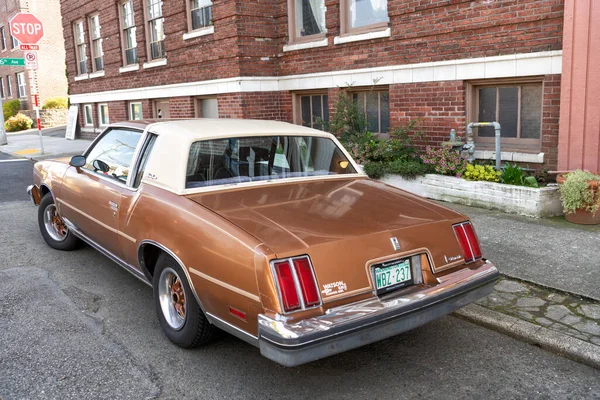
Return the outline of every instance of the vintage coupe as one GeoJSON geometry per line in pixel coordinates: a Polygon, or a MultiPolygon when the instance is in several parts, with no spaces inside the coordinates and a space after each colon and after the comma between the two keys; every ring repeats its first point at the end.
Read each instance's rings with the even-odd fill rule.
{"type": "Polygon", "coordinates": [[[69,160],[41,161],[34,165],[34,184],[27,189],[38,210],[39,227],[47,244],[56,249],[73,250],[82,239],[153,288],[154,301],[160,323],[167,337],[181,347],[193,347],[209,342],[216,326],[258,347],[264,356],[285,366],[295,366],[387,338],[429,322],[490,293],[499,273],[495,266],[483,258],[477,236],[468,218],[447,208],[366,177],[336,138],[328,133],[286,123],[272,121],[205,119],[197,120],[137,121],[110,125],[83,154],[69,160]]]}

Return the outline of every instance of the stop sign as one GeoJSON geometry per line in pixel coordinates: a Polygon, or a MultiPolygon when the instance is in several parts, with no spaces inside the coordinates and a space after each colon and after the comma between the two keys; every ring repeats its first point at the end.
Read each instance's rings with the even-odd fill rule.
{"type": "Polygon", "coordinates": [[[33,15],[29,13],[18,13],[9,21],[11,34],[20,42],[24,44],[36,44],[43,36],[43,26],[41,21],[33,15]]]}

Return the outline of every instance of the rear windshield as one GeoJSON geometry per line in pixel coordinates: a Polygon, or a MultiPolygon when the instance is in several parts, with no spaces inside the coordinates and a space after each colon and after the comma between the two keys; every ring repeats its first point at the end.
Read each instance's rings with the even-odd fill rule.
{"type": "Polygon", "coordinates": [[[346,174],[357,173],[352,165],[343,153],[331,139],[322,137],[300,136],[266,136],[262,137],[251,137],[220,139],[195,142],[191,145],[187,167],[186,188],[191,188],[265,180],[274,180],[287,178],[346,174]]]}

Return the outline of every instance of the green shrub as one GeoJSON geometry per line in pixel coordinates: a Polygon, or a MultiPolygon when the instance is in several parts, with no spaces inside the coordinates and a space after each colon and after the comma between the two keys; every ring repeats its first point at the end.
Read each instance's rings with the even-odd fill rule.
{"type": "Polygon", "coordinates": [[[17,113],[17,114],[9,118],[5,123],[5,129],[9,132],[14,132],[29,129],[31,129],[33,123],[32,119],[25,115],[21,113],[17,113]]]}
{"type": "Polygon", "coordinates": [[[429,167],[417,159],[410,159],[408,160],[396,160],[389,162],[378,162],[368,161],[363,164],[364,171],[371,179],[378,179],[388,174],[394,174],[399,175],[406,179],[412,179],[430,172],[429,167]]]}
{"type": "Polygon", "coordinates": [[[437,149],[427,145],[425,154],[421,156],[422,161],[433,169],[437,173],[444,175],[456,176],[461,177],[467,167],[468,161],[462,156],[460,152],[454,150],[447,146],[443,146],[437,149]]]}
{"type": "Polygon", "coordinates": [[[499,182],[502,171],[496,171],[493,166],[487,165],[478,165],[468,164],[464,173],[463,176],[466,180],[475,181],[480,181],[499,182]]]}
{"type": "Polygon", "coordinates": [[[42,109],[67,109],[68,107],[68,101],[66,97],[51,97],[53,98],[48,98],[45,102],[42,107],[42,109]]]}
{"type": "Polygon", "coordinates": [[[527,174],[519,165],[507,163],[502,167],[502,171],[501,178],[502,183],[520,186],[535,187],[535,188],[539,187],[538,181],[535,176],[527,176],[527,174]]]}
{"type": "Polygon", "coordinates": [[[596,175],[586,171],[577,170],[565,175],[566,181],[560,185],[560,193],[564,211],[566,213],[573,213],[578,209],[584,209],[594,214],[600,209],[600,195],[599,191],[588,184],[588,181],[600,181],[600,175],[596,175]]]}
{"type": "Polygon", "coordinates": [[[11,117],[16,115],[21,108],[20,101],[17,99],[12,99],[14,100],[10,100],[3,103],[3,108],[4,120],[6,121],[11,117]]]}

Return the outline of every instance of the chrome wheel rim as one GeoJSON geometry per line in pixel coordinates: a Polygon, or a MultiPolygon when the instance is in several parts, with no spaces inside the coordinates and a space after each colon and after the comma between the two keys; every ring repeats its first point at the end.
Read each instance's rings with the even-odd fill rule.
{"type": "Polygon", "coordinates": [[[185,323],[186,318],[187,304],[182,281],[176,271],[171,268],[165,268],[161,273],[159,280],[158,293],[161,310],[165,320],[172,329],[176,330],[180,330],[185,323]]]}
{"type": "Polygon", "coordinates": [[[43,219],[45,228],[49,236],[54,240],[58,242],[63,242],[66,238],[68,233],[68,229],[59,215],[56,208],[55,204],[49,204],[45,209],[43,215],[43,219]]]}

